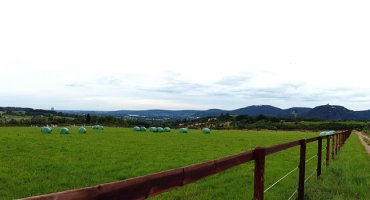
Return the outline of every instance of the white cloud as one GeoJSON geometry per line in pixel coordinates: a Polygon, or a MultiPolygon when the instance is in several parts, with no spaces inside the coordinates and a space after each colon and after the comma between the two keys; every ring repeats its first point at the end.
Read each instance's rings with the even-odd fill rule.
{"type": "Polygon", "coordinates": [[[0,71],[0,91],[7,99],[0,97],[0,106],[18,105],[42,108],[49,108],[51,104],[60,109],[100,109],[99,105],[83,101],[97,95],[104,97],[129,99],[133,104],[126,105],[112,100],[103,108],[111,109],[166,108],[201,108],[206,107],[235,108],[252,104],[271,104],[282,107],[299,106],[313,106],[323,103],[337,103],[355,109],[368,109],[366,102],[370,89],[370,57],[370,26],[370,3],[364,0],[354,1],[316,0],[304,2],[290,0],[274,1],[244,1],[240,0],[224,1],[196,0],[190,1],[162,0],[158,1],[80,0],[56,1],[52,0],[29,1],[25,0],[5,0],[0,2],[0,71]],[[52,97],[46,102],[33,100],[44,94],[52,97]],[[158,96],[149,90],[162,90],[162,95],[158,96]],[[164,93],[172,87],[181,92],[164,93]],[[346,92],[339,90],[335,88],[346,88],[346,92]],[[242,96],[234,91],[244,91],[242,96]],[[351,92],[360,94],[353,98],[351,92]],[[297,84],[299,87],[283,87],[297,84]]]}

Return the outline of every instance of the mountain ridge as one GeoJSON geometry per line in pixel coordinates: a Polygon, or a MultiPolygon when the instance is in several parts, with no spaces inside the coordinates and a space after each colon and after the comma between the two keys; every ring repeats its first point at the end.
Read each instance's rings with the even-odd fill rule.
{"type": "Polygon", "coordinates": [[[314,107],[315,108],[303,107],[295,107],[283,109],[269,105],[253,105],[231,110],[214,109],[202,110],[171,110],[161,109],[139,110],[128,110],[106,111],[78,111],[58,110],[61,112],[72,114],[85,114],[106,115],[110,115],[118,117],[139,118],[168,119],[179,119],[218,116],[222,114],[255,116],[262,115],[284,118],[305,118],[310,119],[333,120],[370,120],[370,110],[356,111],[351,110],[339,105],[331,105],[327,104],[314,107]]]}

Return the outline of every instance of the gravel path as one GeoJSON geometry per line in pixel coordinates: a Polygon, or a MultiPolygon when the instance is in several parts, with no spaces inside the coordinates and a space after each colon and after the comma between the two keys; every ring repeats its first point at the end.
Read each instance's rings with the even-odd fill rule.
{"type": "Polygon", "coordinates": [[[368,141],[370,141],[370,138],[362,133],[357,131],[354,131],[354,132],[358,137],[368,153],[370,156],[370,145],[365,142],[364,139],[365,138],[367,138],[368,141]]]}

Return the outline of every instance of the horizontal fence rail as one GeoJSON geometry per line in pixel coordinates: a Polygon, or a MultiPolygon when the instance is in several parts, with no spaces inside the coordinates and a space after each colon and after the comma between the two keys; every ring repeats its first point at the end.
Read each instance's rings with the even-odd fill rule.
{"type": "Polygon", "coordinates": [[[306,144],[313,142],[318,141],[318,146],[317,159],[317,166],[316,173],[318,178],[321,174],[322,152],[322,140],[326,138],[326,166],[329,167],[330,161],[330,149],[332,158],[336,155],[345,141],[350,135],[352,131],[343,131],[332,135],[309,138],[266,147],[257,147],[252,150],[214,160],[152,174],[111,183],[97,185],[92,187],[88,187],[26,198],[24,200],[59,200],[64,199],[75,200],[100,199],[104,200],[123,199],[144,199],[197,181],[253,160],[255,161],[254,176],[254,194],[253,199],[258,200],[264,199],[264,192],[268,191],[270,187],[264,190],[264,180],[265,160],[266,156],[294,147],[300,146],[299,175],[298,186],[291,198],[297,193],[300,200],[304,198],[304,183],[315,173],[313,173],[305,180],[305,164],[314,158],[312,157],[306,160],[306,144]],[[332,146],[330,147],[330,140],[332,140],[332,146]]]}

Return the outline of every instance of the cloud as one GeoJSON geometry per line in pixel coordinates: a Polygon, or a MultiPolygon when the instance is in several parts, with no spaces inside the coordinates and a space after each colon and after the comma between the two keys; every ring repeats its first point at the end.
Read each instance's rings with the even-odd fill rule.
{"type": "Polygon", "coordinates": [[[135,107],[135,109],[175,109],[175,110],[180,108],[183,109],[205,109],[209,108],[205,105],[202,105],[183,102],[169,100],[161,99],[140,99],[124,98],[112,96],[109,97],[89,97],[84,99],[84,101],[98,103],[105,106],[104,107],[105,109],[109,109],[116,108],[118,104],[122,109],[128,109],[134,107],[135,107]]]}
{"type": "Polygon", "coordinates": [[[205,90],[206,89],[210,87],[206,84],[192,83],[188,81],[180,80],[172,79],[174,80],[167,81],[163,84],[160,86],[155,87],[141,88],[140,90],[148,92],[158,93],[175,94],[182,94],[191,95],[198,94],[205,90]]]}
{"type": "Polygon", "coordinates": [[[253,75],[251,74],[247,74],[245,73],[243,74],[231,76],[227,76],[223,78],[215,83],[216,84],[224,86],[234,86],[248,83],[253,77],[253,75]]]}
{"type": "Polygon", "coordinates": [[[101,84],[109,85],[118,86],[122,84],[123,82],[122,78],[117,77],[113,76],[105,76],[98,78],[96,81],[96,83],[101,84]]]}
{"type": "Polygon", "coordinates": [[[68,84],[65,84],[66,87],[79,88],[86,88],[87,86],[87,85],[80,83],[72,83],[68,84]]]}

